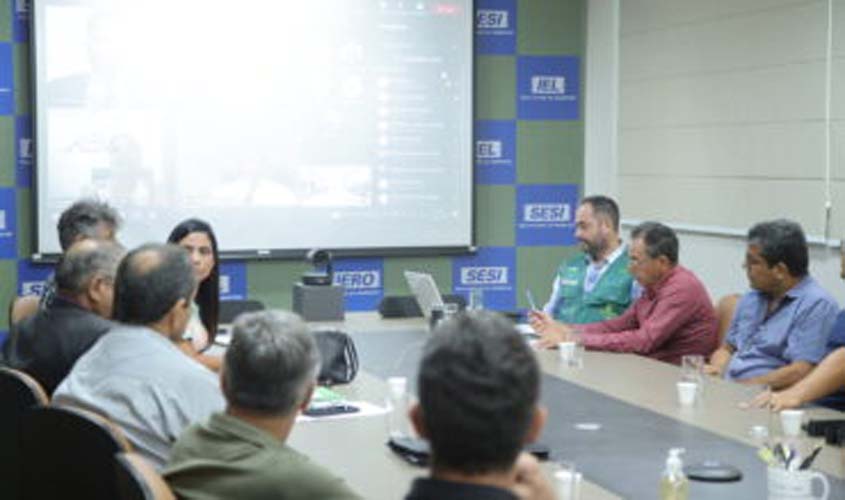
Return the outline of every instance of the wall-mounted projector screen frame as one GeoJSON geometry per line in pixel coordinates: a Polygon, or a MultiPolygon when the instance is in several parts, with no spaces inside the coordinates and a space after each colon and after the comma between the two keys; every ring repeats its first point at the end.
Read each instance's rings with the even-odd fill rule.
{"type": "Polygon", "coordinates": [[[474,1],[468,0],[434,1],[313,0],[309,2],[162,0],[131,2],[99,0],[33,0],[31,18],[35,160],[34,241],[35,259],[49,259],[60,252],[55,227],[60,212],[80,197],[97,197],[117,207],[125,221],[119,236],[126,246],[164,239],[175,223],[192,216],[206,219],[215,227],[224,258],[280,258],[301,256],[308,248],[327,248],[339,255],[386,255],[466,253],[474,248],[473,117],[474,53],[474,1]]]}

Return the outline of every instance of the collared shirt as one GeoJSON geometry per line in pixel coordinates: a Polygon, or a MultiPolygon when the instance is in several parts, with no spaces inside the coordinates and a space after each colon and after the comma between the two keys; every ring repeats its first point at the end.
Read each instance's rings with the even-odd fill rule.
{"type": "MultiPolygon", "coordinates": [[[[584,292],[588,293],[593,290],[603,274],[610,266],[614,262],[627,250],[627,246],[623,243],[613,252],[604,259],[597,262],[590,259],[589,255],[585,254],[585,260],[587,264],[586,273],[583,284],[584,292]]],[[[553,283],[552,292],[547,303],[543,307],[543,311],[552,316],[560,300],[562,301],[560,280],[556,277],[553,283]]],[[[634,280],[631,287],[631,299],[633,303],[642,293],[642,287],[634,280]]]]}
{"type": "Polygon", "coordinates": [[[816,365],[825,355],[827,341],[838,311],[836,300],[811,277],[807,276],[786,293],[777,309],[771,314],[767,313],[769,297],[758,291],[751,291],[744,295],[739,302],[725,341],[735,349],[724,376],[729,379],[744,379],[759,376],[798,361],[805,361],[816,365]]]}
{"type": "Polygon", "coordinates": [[[225,404],[215,375],[181,351],[168,339],[154,330],[140,326],[119,325],[105,335],[85,354],[76,363],[68,376],[57,388],[53,398],[56,403],[83,407],[105,415],[120,427],[138,451],[160,469],[167,460],[172,444],[188,425],[205,420],[214,412],[222,410],[225,404]]]}
{"type": "Polygon", "coordinates": [[[637,353],[663,361],[679,364],[683,355],[697,354],[707,356],[716,348],[717,321],[712,303],[703,285],[691,271],[677,264],[659,283],[652,287],[646,288],[640,298],[619,317],[605,321],[579,326],[584,347],[599,350],[637,353]]]}
{"type": "Polygon", "coordinates": [[[497,487],[448,481],[432,478],[418,478],[413,481],[412,488],[404,500],[470,500],[474,499],[485,500],[516,500],[516,496],[512,492],[497,487]]]}
{"type": "Polygon", "coordinates": [[[178,497],[191,500],[236,498],[245,500],[279,498],[290,500],[356,500],[360,498],[342,480],[268,433],[228,414],[216,413],[205,423],[194,425],[187,429],[174,446],[169,465],[163,474],[178,497]]]}
{"type": "Polygon", "coordinates": [[[98,339],[113,327],[113,323],[57,294],[52,300],[50,305],[16,325],[14,334],[4,348],[8,350],[7,359],[11,367],[30,373],[42,386],[48,394],[52,394],[60,382],[67,376],[77,359],[93,346],[98,339]]]}

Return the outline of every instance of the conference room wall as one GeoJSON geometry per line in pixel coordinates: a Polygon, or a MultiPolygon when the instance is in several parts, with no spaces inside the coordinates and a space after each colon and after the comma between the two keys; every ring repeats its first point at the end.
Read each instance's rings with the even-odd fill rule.
{"type": "MultiPolygon", "coordinates": [[[[622,182],[618,170],[618,128],[614,124],[618,123],[619,23],[619,0],[596,0],[590,2],[587,19],[587,70],[585,141],[585,193],[608,193],[618,196],[622,182]],[[590,77],[603,74],[604,78],[590,77]]],[[[716,235],[687,230],[677,226],[681,247],[680,261],[700,276],[714,300],[728,293],[740,293],[748,289],[748,283],[741,266],[746,248],[745,230],[738,230],[731,234],[716,235]]],[[[810,247],[811,274],[845,306],[845,283],[839,277],[839,254],[836,248],[814,244],[810,247]]],[[[694,4],[707,15],[707,9],[723,9],[740,8],[741,4],[730,2],[700,2],[694,4]]],[[[663,2],[662,7],[675,14],[686,14],[685,10],[693,3],[663,2]]],[[[660,194],[661,203],[666,202],[667,193],[644,182],[644,187],[660,194]]],[[[841,174],[834,175],[834,199],[844,199],[836,183],[841,174]]],[[[660,210],[655,210],[649,215],[658,220],[662,219],[660,210]]],[[[636,15],[646,18],[655,12],[642,11],[636,15]]],[[[840,7],[835,14],[845,17],[845,10],[840,7]]],[[[775,3],[761,2],[761,7],[772,6],[775,3]]],[[[841,238],[845,235],[832,233],[831,238],[841,238]]],[[[624,225],[625,234],[630,230],[631,224],[624,225]]],[[[730,227],[729,220],[717,225],[730,227]]],[[[838,158],[842,155],[834,148],[834,157],[838,158]]],[[[715,162],[714,169],[722,168],[720,162],[715,162]]],[[[802,2],[790,2],[800,8],[802,2]]],[[[770,200],[778,198],[767,192],[770,200]]],[[[623,217],[628,215],[622,205],[623,217]]],[[[773,144],[779,141],[769,138],[773,144]]]]}
{"type": "MultiPolygon", "coordinates": [[[[514,122],[516,155],[514,179],[500,184],[478,184],[476,188],[476,243],[481,251],[502,249],[514,254],[511,280],[508,284],[514,307],[527,307],[524,288],[531,288],[539,300],[544,300],[550,290],[552,277],[560,261],[577,250],[573,245],[539,244],[522,245],[517,242],[516,198],[520,189],[527,186],[575,186],[580,196],[584,173],[583,83],[579,90],[580,109],[575,119],[534,119],[518,116],[517,76],[520,59],[535,56],[578,58],[583,72],[586,0],[476,0],[477,8],[513,8],[512,17],[516,19],[513,51],[503,54],[479,54],[476,61],[476,121],[502,120],[514,122]]],[[[14,223],[11,255],[0,255],[0,338],[4,335],[8,321],[5,304],[21,290],[23,277],[18,276],[19,267],[26,264],[32,252],[32,215],[31,160],[18,155],[16,128],[30,117],[29,45],[24,8],[28,2],[19,0],[0,0],[0,50],[9,49],[12,54],[11,68],[0,66],[0,73],[13,71],[11,111],[0,112],[0,191],[6,190],[13,201],[14,223]]],[[[304,263],[292,261],[250,261],[234,263],[243,269],[246,296],[263,301],[270,307],[291,307],[292,286],[306,268],[304,263]]],[[[425,270],[433,274],[444,293],[453,291],[454,263],[461,257],[427,256],[421,257],[383,258],[382,265],[383,294],[409,294],[401,272],[407,269],[425,270]]],[[[571,240],[571,227],[564,231],[571,240]]],[[[162,239],[169,229],[162,227],[162,239]]]]}

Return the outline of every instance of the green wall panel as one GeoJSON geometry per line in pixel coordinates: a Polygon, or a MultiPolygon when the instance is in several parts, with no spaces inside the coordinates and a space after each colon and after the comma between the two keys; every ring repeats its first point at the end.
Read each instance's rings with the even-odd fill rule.
{"type": "Polygon", "coordinates": [[[14,260],[0,260],[0,276],[3,276],[0,280],[0,297],[2,297],[2,307],[0,307],[0,330],[7,330],[9,321],[8,312],[8,305],[16,293],[17,283],[17,262],[14,260]]]}
{"type": "Polygon", "coordinates": [[[524,55],[543,55],[562,54],[575,55],[583,53],[585,44],[586,8],[586,0],[523,0],[518,2],[518,15],[517,44],[518,52],[524,55]]]}
{"type": "Polygon", "coordinates": [[[311,268],[303,261],[256,261],[247,263],[247,281],[249,285],[249,297],[263,302],[266,307],[288,309],[292,308],[292,288],[294,283],[298,282],[302,274],[311,268]]]}
{"type": "Polygon", "coordinates": [[[476,246],[513,246],[515,242],[515,190],[513,186],[507,185],[478,185],[476,189],[475,212],[476,246]]]}
{"type": "Polygon", "coordinates": [[[17,189],[17,207],[18,215],[17,219],[18,227],[18,256],[22,259],[31,257],[33,250],[33,235],[34,227],[28,222],[33,220],[34,215],[32,212],[32,200],[31,189],[17,189]]]}
{"type": "Polygon", "coordinates": [[[14,52],[14,63],[15,67],[14,80],[15,105],[17,114],[28,114],[30,111],[30,83],[29,46],[25,44],[16,44],[14,52]]]}
{"type": "Polygon", "coordinates": [[[517,125],[517,182],[522,184],[565,183],[579,184],[583,182],[584,133],[582,122],[544,121],[519,121],[517,125]]]}
{"type": "Polygon", "coordinates": [[[12,22],[11,13],[12,11],[11,2],[15,0],[0,0],[0,41],[10,41],[12,37],[12,22]]]}
{"type": "Polygon", "coordinates": [[[0,116],[0,186],[7,187],[15,185],[15,152],[14,144],[15,136],[15,121],[14,116],[0,116]]]}
{"type": "Polygon", "coordinates": [[[476,61],[475,104],[475,119],[514,119],[516,115],[516,73],[515,58],[511,56],[477,56],[476,61]]]}

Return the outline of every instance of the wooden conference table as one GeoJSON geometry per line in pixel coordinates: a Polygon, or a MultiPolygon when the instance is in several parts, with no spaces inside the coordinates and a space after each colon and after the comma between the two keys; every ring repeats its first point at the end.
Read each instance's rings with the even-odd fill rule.
{"type": "MultiPolygon", "coordinates": [[[[581,499],[630,498],[658,498],[658,482],[669,447],[685,447],[685,464],[715,459],[737,466],[745,475],[738,483],[691,483],[691,498],[767,498],[765,465],[756,457],[755,443],[749,429],[755,425],[769,426],[772,436],[780,433],[779,417],[766,410],[744,410],[739,405],[753,393],[743,385],[711,378],[705,386],[703,402],[691,408],[681,408],[677,400],[678,367],[635,355],[586,352],[583,369],[566,368],[553,350],[536,352],[543,374],[542,400],[549,409],[549,419],[540,440],[552,449],[552,458],[573,461],[585,477],[581,499]]],[[[407,464],[386,447],[387,434],[385,418],[375,416],[340,420],[303,422],[295,427],[289,443],[346,479],[363,497],[374,500],[403,498],[413,478],[425,474],[427,470],[407,464]]],[[[382,406],[387,391],[385,379],[390,375],[407,376],[413,385],[421,349],[428,335],[423,319],[382,320],[374,313],[353,313],[343,323],[316,323],[314,327],[339,327],[353,335],[361,361],[361,372],[352,384],[335,388],[351,400],[365,400],[382,406]]],[[[826,474],[831,483],[831,498],[845,498],[845,449],[826,446],[812,467],[826,474]]],[[[808,418],[845,418],[845,414],[825,409],[808,408],[808,418]]]]}

